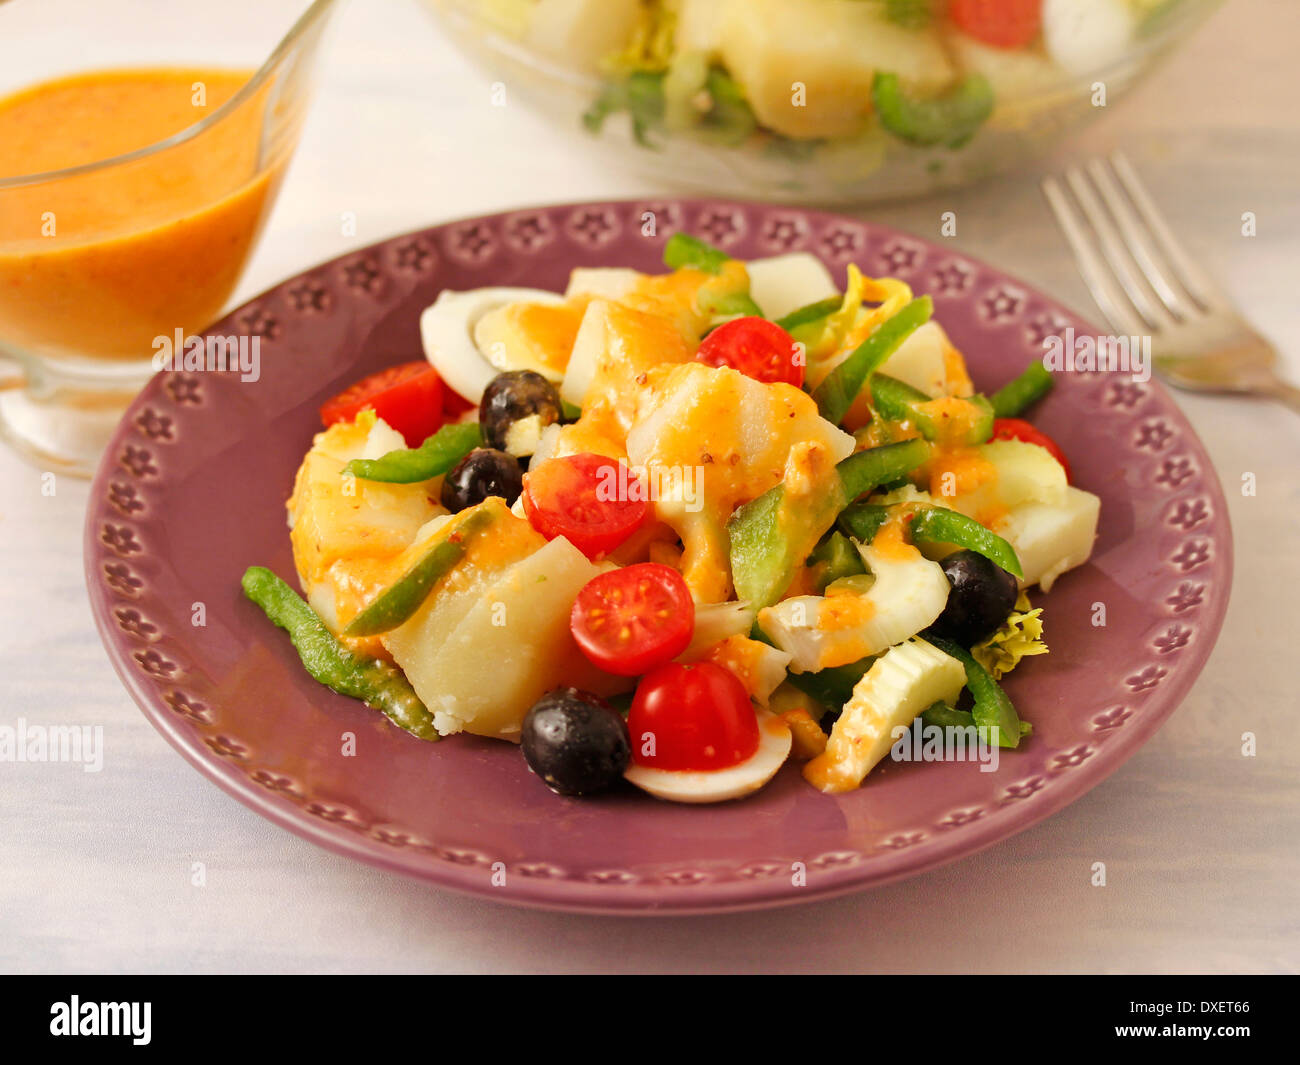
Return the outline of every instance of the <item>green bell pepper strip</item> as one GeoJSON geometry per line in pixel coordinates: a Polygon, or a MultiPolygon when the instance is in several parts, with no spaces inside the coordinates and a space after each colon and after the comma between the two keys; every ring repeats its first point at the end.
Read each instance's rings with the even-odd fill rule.
{"type": "Polygon", "coordinates": [[[714,297],[705,293],[700,294],[699,302],[701,311],[715,319],[729,319],[739,317],[764,317],[762,310],[747,292],[736,292],[714,297]]]}
{"type": "Polygon", "coordinates": [[[1000,418],[1016,417],[1047,394],[1052,388],[1054,383],[1051,372],[1039,361],[1034,361],[1018,376],[993,394],[990,399],[995,417],[1000,418]]]}
{"type": "Polygon", "coordinates": [[[900,479],[925,462],[931,455],[932,448],[925,440],[911,439],[856,452],[838,464],[836,468],[844,494],[845,504],[851,503],[880,486],[900,479]]]}
{"type": "Polygon", "coordinates": [[[927,394],[907,383],[885,374],[876,374],[872,381],[872,398],[873,406],[882,416],[895,421],[901,421],[912,417],[912,405],[927,402],[931,398],[927,394]]]}
{"type": "Polygon", "coordinates": [[[866,570],[860,555],[850,540],[840,532],[832,531],[817,546],[807,560],[807,564],[814,569],[816,574],[815,585],[817,594],[823,594],[827,586],[836,581],[846,577],[865,574],[866,570]]]}
{"type": "Polygon", "coordinates": [[[393,450],[376,459],[359,459],[350,461],[344,468],[344,474],[371,481],[402,484],[422,482],[446,473],[454,467],[471,451],[482,444],[481,430],[477,421],[444,425],[417,448],[393,450]]]}
{"type": "MultiPolygon", "coordinates": [[[[1008,542],[978,522],[958,512],[941,507],[922,505],[915,512],[910,523],[912,541],[950,545],[975,551],[1017,577],[1023,577],[1023,572],[1013,547],[1008,542]]],[[[845,534],[862,543],[869,544],[891,515],[892,508],[877,504],[861,503],[847,508],[839,515],[838,526],[845,534]]]]}
{"type": "Polygon", "coordinates": [[[871,375],[918,329],[931,319],[934,304],[928,295],[911,301],[896,314],[879,325],[845,360],[835,367],[812,393],[823,418],[837,425],[842,421],[871,375]]]}
{"type": "Polygon", "coordinates": [[[910,523],[911,536],[914,542],[952,545],[974,551],[1018,578],[1023,578],[1024,573],[1015,551],[1011,544],[974,519],[956,511],[937,506],[929,506],[918,510],[910,523]]]}
{"type": "Polygon", "coordinates": [[[273,623],[287,632],[307,672],[316,680],[340,694],[359,699],[383,713],[396,725],[423,740],[434,741],[439,739],[432,716],[400,670],[386,662],[353,653],[337,640],[307,603],[269,569],[256,566],[247,568],[241,583],[245,595],[262,609],[273,623]]]}
{"type": "Polygon", "coordinates": [[[843,298],[839,296],[833,296],[801,307],[776,320],[776,324],[787,332],[793,334],[802,327],[822,321],[831,314],[841,309],[843,298]]]}
{"type": "MultiPolygon", "coordinates": [[[[936,440],[945,434],[941,419],[925,406],[932,401],[931,397],[902,381],[884,374],[876,373],[871,380],[872,406],[881,416],[891,421],[910,421],[926,440],[936,440]]],[[[963,399],[975,408],[976,414],[967,431],[958,439],[949,442],[970,445],[986,442],[992,435],[995,411],[990,401],[980,394],[963,399]]]]}
{"type": "Polygon", "coordinates": [[[790,673],[787,678],[792,685],[833,710],[839,711],[851,696],[855,686],[871,667],[877,656],[869,656],[856,662],[815,672],[790,673]]]}
{"type": "Polygon", "coordinates": [[[440,532],[434,534],[438,539],[404,575],[383,591],[356,616],[344,630],[344,635],[354,637],[378,635],[398,627],[416,612],[439,581],[463,558],[468,546],[468,541],[490,522],[491,514],[479,509],[451,526],[445,539],[440,532]]]}
{"type": "MultiPolygon", "coordinates": [[[[973,713],[956,709],[940,700],[924,711],[922,715],[925,724],[941,727],[977,728],[973,713]]],[[[1030,735],[1034,729],[1029,721],[1020,720],[1020,733],[1022,737],[1030,735]]]]}
{"type": "Polygon", "coordinates": [[[930,452],[930,445],[917,439],[864,451],[850,456],[836,466],[837,480],[815,507],[791,505],[781,484],[739,508],[728,523],[732,577],[739,599],[749,603],[756,612],[776,601],[792,580],[796,567],[806,559],[846,505],[882,483],[893,480],[924,462],[930,452]]]}
{"type": "Polygon", "coordinates": [[[804,559],[824,530],[818,529],[811,543],[793,541],[794,529],[786,529],[788,509],[783,486],[779,485],[736,510],[728,524],[730,562],[738,599],[749,603],[755,612],[773,603],[788,586],[798,563],[804,559]]]}
{"type": "Polygon", "coordinates": [[[672,235],[665,244],[663,255],[663,263],[673,270],[685,268],[695,269],[706,273],[716,275],[720,273],[724,265],[731,258],[726,253],[691,235],[679,232],[672,235]]]}
{"type": "Polygon", "coordinates": [[[849,507],[842,512],[838,519],[838,525],[845,534],[864,544],[870,544],[879,530],[890,517],[890,508],[878,504],[861,503],[849,507]]]}
{"type": "Polygon", "coordinates": [[[943,145],[951,149],[959,148],[969,141],[992,113],[995,102],[994,91],[984,75],[972,74],[944,95],[926,99],[913,98],[905,92],[896,73],[877,72],[873,80],[872,99],[874,110],[884,128],[903,141],[920,146],[943,145]]]}
{"type": "Polygon", "coordinates": [[[961,662],[966,672],[966,686],[974,698],[972,717],[977,726],[994,729],[998,746],[1006,748],[1018,748],[1022,735],[1021,722],[1009,698],[993,678],[970,654],[967,650],[951,640],[926,633],[921,637],[938,649],[961,662]]]}
{"type": "MultiPolygon", "coordinates": [[[[666,242],[662,260],[671,269],[693,269],[716,276],[731,259],[726,253],[687,233],[676,233],[666,242]]],[[[729,318],[749,316],[763,317],[763,312],[747,291],[715,295],[702,292],[699,303],[700,311],[714,318],[729,318]]]]}
{"type": "Polygon", "coordinates": [[[940,700],[926,709],[921,715],[925,724],[941,727],[955,727],[960,728],[975,727],[974,715],[969,712],[958,710],[940,700]]]}

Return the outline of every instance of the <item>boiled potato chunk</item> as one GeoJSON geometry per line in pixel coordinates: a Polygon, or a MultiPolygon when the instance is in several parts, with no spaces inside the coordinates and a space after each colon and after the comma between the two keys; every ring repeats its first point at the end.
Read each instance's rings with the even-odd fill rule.
{"type": "Polygon", "coordinates": [[[674,40],[678,52],[697,52],[714,58],[720,52],[725,30],[725,22],[731,6],[730,0],[679,0],[674,40]]]}
{"type": "Polygon", "coordinates": [[[640,378],[659,364],[685,362],[693,355],[701,337],[714,324],[712,307],[728,298],[750,292],[750,278],[744,263],[729,259],[715,275],[686,267],[666,274],[645,275],[622,268],[579,268],[572,272],[566,298],[571,306],[586,306],[561,387],[562,399],[585,409],[594,402],[615,413],[624,433],[627,426],[623,414],[634,406],[640,378]]]}
{"type": "Polygon", "coordinates": [[[626,687],[630,682],[601,673],[587,661],[574,643],[568,623],[573,601],[583,586],[602,571],[563,538],[557,538],[500,574],[485,590],[480,591],[445,642],[412,648],[417,657],[395,656],[433,716],[440,734],[464,732],[518,742],[523,716],[544,693],[560,685],[570,685],[605,695],[626,687]]]}
{"type": "Polygon", "coordinates": [[[1058,504],[1028,503],[1012,508],[997,530],[1014,547],[1024,571],[1021,587],[1038,583],[1044,592],[1048,591],[1061,574],[1086,562],[1090,556],[1096,535],[1100,506],[1099,497],[1071,486],[1066,489],[1064,500],[1058,504]]]}
{"type": "MultiPolygon", "coordinates": [[[[384,648],[406,673],[413,686],[431,710],[430,693],[438,693],[441,682],[445,647],[459,625],[499,577],[514,564],[540,550],[546,541],[527,521],[511,513],[500,498],[491,497],[479,506],[492,512],[492,523],[469,540],[465,555],[406,622],[380,637],[384,648]]],[[[432,536],[437,529],[422,530],[422,536],[432,536]]]]}
{"type": "Polygon", "coordinates": [[[630,294],[636,287],[644,275],[634,269],[619,267],[577,267],[571,271],[569,283],[564,298],[572,303],[595,298],[618,301],[630,294]]]}
{"type": "Polygon", "coordinates": [[[646,372],[661,364],[686,362],[694,352],[676,328],[661,316],[603,299],[593,299],[588,305],[575,339],[571,356],[560,391],[563,400],[585,409],[594,404],[604,407],[624,433],[630,424],[646,372]]]}
{"type": "Polygon", "coordinates": [[[750,295],[769,319],[782,318],[797,309],[830,297],[839,296],[839,291],[824,264],[817,258],[805,252],[797,252],[751,261],[747,265],[750,282],[750,295]]]}
{"type": "Polygon", "coordinates": [[[727,524],[735,508],[782,482],[793,496],[823,497],[835,474],[833,466],[853,452],[854,438],[820,417],[812,397],[787,383],[764,384],[733,370],[693,362],[671,368],[642,401],[639,416],[627,437],[627,455],[633,466],[659,470],[654,502],[656,516],[680,535],[684,544],[682,572],[697,602],[719,602],[728,598],[730,566],[727,524]]]}
{"type": "Polygon", "coordinates": [[[1035,113],[1059,106],[1064,95],[1077,93],[1078,87],[1064,77],[1061,68],[1039,51],[1024,49],[1011,50],[989,46],[958,32],[952,32],[948,38],[949,45],[963,70],[985,76],[992,87],[997,104],[990,124],[1012,128],[1035,113]]]}
{"type": "Polygon", "coordinates": [[[862,133],[870,110],[872,84],[877,70],[897,73],[909,89],[926,94],[941,91],[953,78],[953,69],[938,38],[931,33],[905,29],[885,19],[879,5],[855,0],[804,0],[796,5],[786,0],[718,0],[728,6],[720,21],[720,55],[742,88],[761,125],[794,138],[849,137],[862,133]]]}
{"type": "Polygon", "coordinates": [[[633,33],[641,12],[640,0],[537,0],[527,37],[528,43],[540,51],[567,66],[593,73],[597,72],[603,59],[622,50],[633,33]]]}
{"type": "Polygon", "coordinates": [[[904,382],[934,398],[942,396],[969,396],[973,389],[963,358],[952,345],[942,327],[932,319],[915,331],[882,365],[881,372],[904,382]]]}

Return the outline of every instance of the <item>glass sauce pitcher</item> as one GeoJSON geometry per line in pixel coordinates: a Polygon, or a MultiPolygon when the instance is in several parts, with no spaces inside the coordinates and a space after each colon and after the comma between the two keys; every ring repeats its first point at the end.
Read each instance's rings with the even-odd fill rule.
{"type": "Polygon", "coordinates": [[[228,302],[270,211],[304,121],[322,37],[339,0],[152,4],[74,0],[0,0],[0,435],[46,469],[89,475],[124,407],[152,373],[177,357],[176,345],[213,323],[228,302]]]}

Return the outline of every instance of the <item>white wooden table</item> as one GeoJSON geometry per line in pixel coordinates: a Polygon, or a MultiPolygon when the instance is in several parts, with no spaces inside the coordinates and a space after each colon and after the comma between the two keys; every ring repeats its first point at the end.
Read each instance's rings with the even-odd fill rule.
{"type": "MultiPolygon", "coordinates": [[[[1236,585],[1224,633],[1196,689],[1156,737],[1109,781],[1049,821],[970,859],[895,886],[794,911],[652,921],[574,917],[517,910],[444,892],[331,855],[266,822],[201,778],[151,729],[116,679],[93,628],[83,585],[80,543],[86,485],[61,478],[54,498],[42,496],[39,471],[0,449],[0,538],[5,562],[0,601],[0,723],[103,724],[106,766],[96,775],[65,765],[0,764],[0,969],[26,971],[749,971],[1295,971],[1300,968],[1300,702],[1293,677],[1300,570],[1300,418],[1277,407],[1183,396],[1179,399],[1208,446],[1227,490],[1236,537],[1236,585]],[[1092,862],[1107,862],[1108,887],[1089,886],[1092,862]],[[1240,756],[1242,732],[1258,735],[1258,756],[1240,756]],[[1242,473],[1256,474],[1258,495],[1241,497],[1242,473]],[[206,887],[191,886],[192,863],[205,863],[206,887]]],[[[518,107],[491,108],[484,80],[456,56],[409,0],[371,0],[343,12],[302,147],[239,299],[315,262],[404,229],[515,204],[659,192],[650,182],[553,149],[547,126],[518,107]],[[340,236],[339,215],[355,212],[356,236],[340,236]]],[[[1178,226],[1300,376],[1297,257],[1300,253],[1299,5],[1290,0],[1232,0],[1194,42],[1087,134],[1077,152],[1124,145],[1178,226]],[[1258,236],[1241,236],[1241,212],[1256,212],[1258,236]]],[[[959,211],[961,247],[1034,282],[1090,317],[1097,317],[1028,174],[937,200],[870,211],[870,217],[933,236],[943,210],[959,211]]]]}

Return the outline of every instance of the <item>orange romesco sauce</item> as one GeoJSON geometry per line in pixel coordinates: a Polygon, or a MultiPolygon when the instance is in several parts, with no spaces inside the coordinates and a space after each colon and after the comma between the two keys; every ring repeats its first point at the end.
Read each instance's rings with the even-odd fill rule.
{"type": "Polygon", "coordinates": [[[932,495],[939,497],[970,494],[974,492],[983,485],[997,479],[997,468],[973,448],[959,448],[940,449],[928,463],[929,487],[932,495]]]}
{"type": "Polygon", "coordinates": [[[900,562],[914,561],[918,553],[915,547],[905,539],[907,516],[903,514],[892,518],[884,523],[877,531],[872,541],[873,549],[884,558],[900,562]]]}
{"type": "MultiPolygon", "coordinates": [[[[35,353],[118,359],[149,358],[154,337],[181,329],[195,332],[211,322],[229,297],[265,217],[288,156],[260,158],[267,89],[262,88],[203,131],[177,145],[85,173],[0,188],[0,340],[35,353]]],[[[81,74],[33,86],[0,100],[0,180],[92,164],[154,145],[194,125],[229,101],[252,76],[244,71],[163,68],[113,70],[81,74]]]]}
{"type": "Polygon", "coordinates": [[[967,437],[975,426],[978,415],[978,409],[968,400],[955,396],[942,396],[917,405],[918,411],[928,414],[934,421],[937,431],[935,439],[940,447],[954,444],[967,437]]]}
{"type": "Polygon", "coordinates": [[[513,324],[517,334],[527,338],[530,343],[531,352],[547,369],[564,374],[585,309],[585,303],[571,303],[555,305],[535,303],[507,304],[500,312],[503,318],[513,324]]]}
{"type": "Polygon", "coordinates": [[[946,344],[944,348],[944,358],[945,376],[948,387],[954,396],[968,397],[974,393],[973,383],[969,375],[964,358],[959,351],[950,344],[946,344]]]}
{"type": "Polygon", "coordinates": [[[748,283],[747,271],[742,261],[728,260],[716,276],[691,268],[681,268],[668,274],[643,276],[619,301],[633,308],[669,318],[680,332],[694,344],[708,327],[711,315],[701,308],[709,301],[700,298],[706,294],[723,294],[744,289],[748,283]]]}

